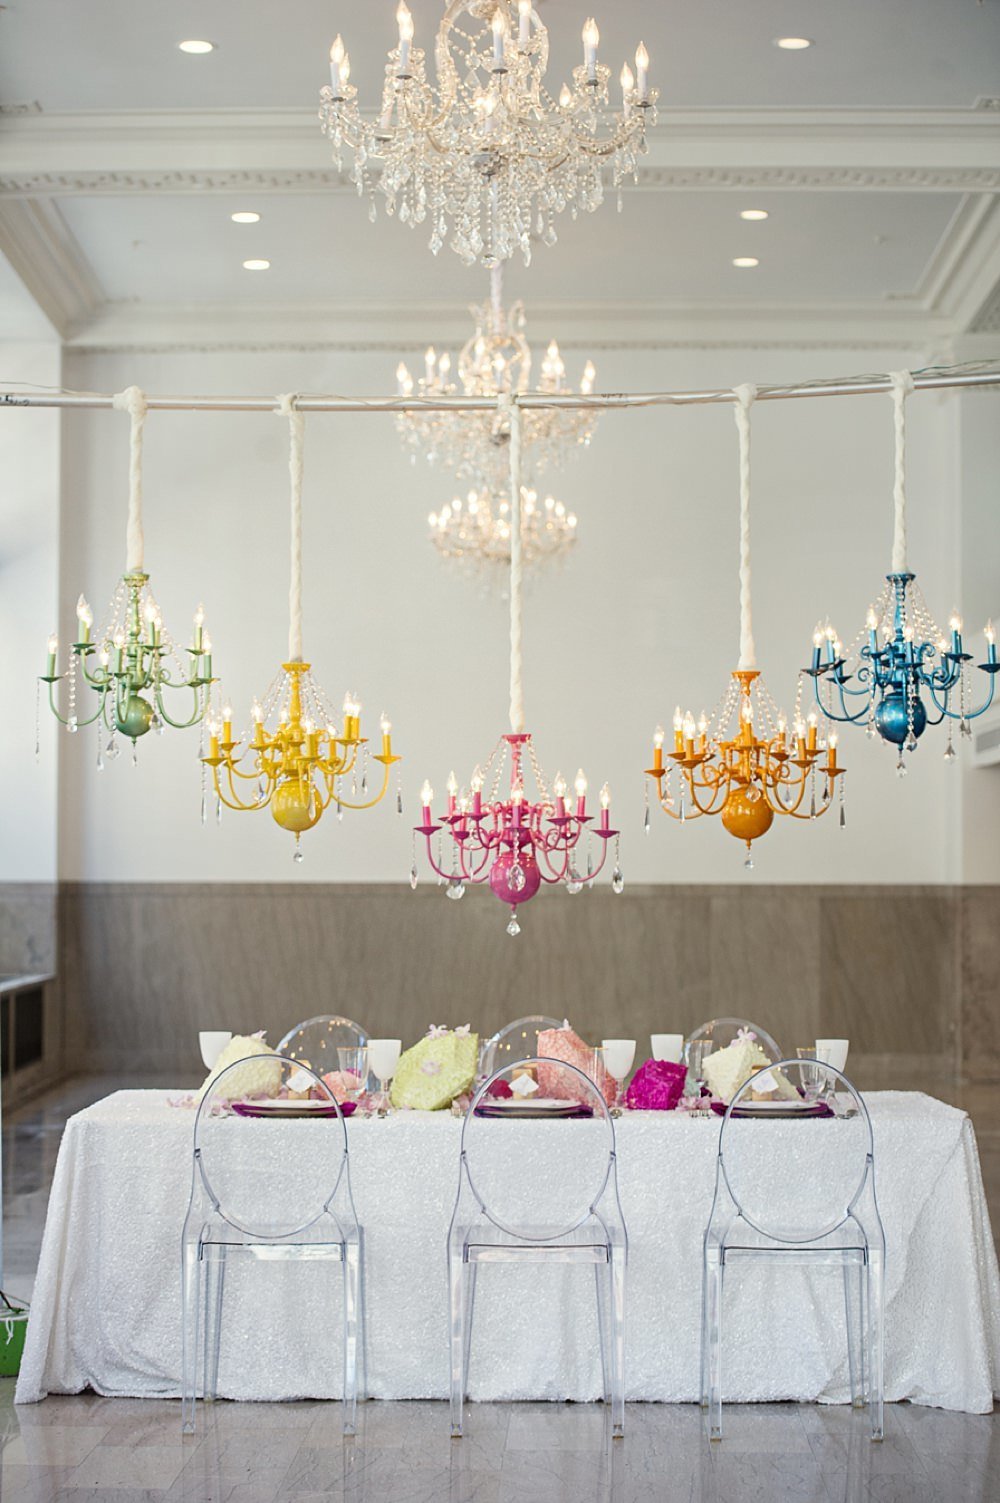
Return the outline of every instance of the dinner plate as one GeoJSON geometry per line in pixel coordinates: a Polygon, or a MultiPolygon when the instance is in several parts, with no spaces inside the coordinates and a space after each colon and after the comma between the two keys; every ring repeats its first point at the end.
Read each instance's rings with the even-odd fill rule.
{"type": "Polygon", "coordinates": [[[523,1100],[516,1098],[485,1098],[477,1108],[478,1114],[490,1116],[510,1116],[519,1118],[574,1117],[592,1114],[592,1110],[581,1103],[562,1099],[544,1098],[523,1100]]]}
{"type": "Polygon", "coordinates": [[[732,1114],[733,1118],[782,1118],[823,1117],[832,1115],[831,1109],[823,1102],[778,1100],[774,1101],[749,1102],[735,1108],[732,1114]]]}
{"type": "MultiPolygon", "coordinates": [[[[246,1101],[236,1101],[232,1103],[233,1111],[239,1116],[255,1118],[299,1119],[313,1117],[336,1117],[337,1109],[331,1102],[322,1100],[292,1100],[277,1098],[246,1101]]],[[[339,1110],[346,1118],[356,1110],[356,1102],[344,1102],[339,1110]]]]}

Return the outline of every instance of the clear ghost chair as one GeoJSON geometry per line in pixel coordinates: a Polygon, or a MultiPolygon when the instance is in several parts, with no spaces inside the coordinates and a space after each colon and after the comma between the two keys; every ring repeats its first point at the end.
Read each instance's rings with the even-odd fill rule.
{"type": "Polygon", "coordinates": [[[191,1197],[182,1235],[182,1429],[192,1434],[199,1386],[205,1401],[216,1398],[227,1259],[240,1253],[261,1260],[328,1259],[341,1265],[343,1274],[344,1434],[355,1434],[360,1355],[362,1398],[365,1384],[364,1239],[352,1199],[345,1120],[332,1093],[313,1070],[275,1054],[238,1061],[219,1074],[199,1104],[195,1122],[191,1197]],[[299,1119],[242,1115],[246,1113],[293,1111],[299,1119]],[[309,1107],[300,1099],[304,1090],[310,1093],[309,1107]],[[306,1110],[315,1120],[301,1119],[306,1110]]]}
{"type": "Polygon", "coordinates": [[[303,1021],[290,1030],[276,1047],[278,1053],[307,1065],[319,1074],[323,1075],[339,1069],[337,1049],[341,1047],[358,1047],[368,1044],[368,1034],[360,1025],[347,1017],[336,1015],[322,1015],[303,1021]]]}
{"type": "Polygon", "coordinates": [[[714,1204],[704,1238],[702,1330],[702,1401],[709,1409],[710,1437],[718,1441],[722,1434],[721,1356],[724,1277],[734,1264],[754,1257],[838,1269],[842,1276],[846,1318],[848,1371],[853,1406],[869,1405],[872,1440],[883,1439],[884,1275],[885,1241],[875,1190],[872,1126],[866,1105],[851,1081],[831,1066],[813,1061],[784,1060],[750,1078],[738,1090],[725,1113],[720,1131],[714,1204]]]}
{"type": "Polygon", "coordinates": [[[458,1191],[448,1238],[450,1299],[451,1435],[462,1435],[464,1402],[467,1389],[477,1272],[482,1263],[536,1262],[593,1265],[595,1270],[598,1332],[605,1402],[610,1406],[613,1436],[624,1434],[624,1307],[627,1236],[618,1193],[614,1126],[606,1102],[594,1083],[581,1071],[566,1062],[531,1058],[503,1066],[480,1086],[466,1114],[462,1131],[458,1191]],[[544,1065],[548,1085],[560,1094],[548,1107],[531,1107],[531,1098],[507,1091],[528,1066],[544,1065]]]}
{"type": "Polygon", "coordinates": [[[724,1017],[707,1021],[694,1030],[684,1043],[684,1059],[690,1066],[692,1046],[706,1045],[705,1052],[723,1049],[734,1043],[741,1032],[750,1032],[765,1054],[773,1061],[779,1061],[783,1055],[780,1047],[768,1032],[755,1023],[740,1018],[724,1017]]]}
{"type": "Polygon", "coordinates": [[[504,1065],[521,1061],[538,1055],[538,1039],[541,1032],[563,1027],[562,1021],[543,1015],[529,1015],[512,1021],[499,1030],[483,1043],[480,1055],[480,1075],[489,1076],[504,1065]]]}

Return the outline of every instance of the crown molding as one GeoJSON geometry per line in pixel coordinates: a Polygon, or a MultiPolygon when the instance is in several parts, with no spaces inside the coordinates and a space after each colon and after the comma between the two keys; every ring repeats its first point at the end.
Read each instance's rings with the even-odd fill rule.
{"type": "MultiPolygon", "coordinates": [[[[639,187],[645,191],[765,188],[770,191],[802,190],[993,191],[1000,188],[1000,118],[990,110],[665,110],[650,137],[639,171],[639,187]]],[[[220,110],[161,112],[127,111],[13,115],[0,136],[0,193],[12,196],[60,196],[65,194],[210,191],[309,192],[354,191],[347,177],[333,168],[313,110],[247,112],[220,110]]]]}
{"type": "Polygon", "coordinates": [[[92,319],[105,302],[103,289],[55,203],[49,200],[0,200],[0,249],[50,323],[61,336],[92,319]]]}
{"type": "MultiPolygon", "coordinates": [[[[66,350],[81,353],[177,351],[196,353],[273,350],[385,353],[387,383],[398,356],[425,349],[428,342],[460,344],[468,336],[468,319],[455,305],[355,301],[348,304],[270,304],[248,308],[221,304],[162,306],[108,303],[68,336],[66,350]]],[[[541,304],[532,306],[532,323],[546,334],[555,332],[564,351],[579,350],[595,355],[602,351],[750,347],[762,348],[925,349],[948,339],[953,331],[946,321],[903,307],[879,304],[838,307],[819,305],[694,304],[681,301],[656,304],[598,303],[541,304]]]]}

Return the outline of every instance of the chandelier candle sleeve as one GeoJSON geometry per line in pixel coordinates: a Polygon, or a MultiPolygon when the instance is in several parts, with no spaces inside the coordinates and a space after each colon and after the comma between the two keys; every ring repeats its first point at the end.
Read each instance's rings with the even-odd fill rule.
{"type": "Polygon", "coordinates": [[[610,70],[598,61],[599,32],[593,17],[583,27],[583,64],[572,70],[573,87],[563,84],[557,104],[548,85],[549,36],[528,0],[446,0],[434,44],[436,83],[428,80],[424,50],[414,46],[414,23],[405,2],[397,8],[398,44],[388,55],[380,105],[363,112],[355,88],[348,84],[347,56],[339,36],[331,49],[331,83],[320,91],[320,123],[340,167],[345,150],[353,156],[352,178],[374,217],[376,191],[384,197],[387,212],[410,226],[427,225],[434,254],[447,243],[467,264],[498,265],[519,251],[527,264],[534,239],[555,243],[555,218],[566,209],[575,214],[596,209],[604,199],[606,173],[616,191],[635,174],[638,157],[644,152],[647,121],[655,121],[656,92],[648,84],[649,58],[641,44],[635,58],[644,58],[639,81],[625,91],[620,112],[613,109],[608,92],[610,70]]]}
{"type": "Polygon", "coordinates": [[[166,630],[145,569],[143,519],[143,442],[148,403],[142,390],[132,386],[111,399],[113,409],[127,413],[130,419],[128,504],[126,530],[126,571],[94,636],[94,613],[82,593],[76,603],[76,641],[71,644],[67,673],[58,673],[56,635],[49,638],[45,673],[40,680],[48,685],[49,708],[71,734],[92,723],[98,725],[98,770],[119,755],[118,733],[135,743],[150,730],[161,732],[165,725],[185,729],[206,718],[213,680],[211,658],[202,649],[202,633],[197,625],[186,660],[166,630]],[[56,685],[67,680],[67,713],[63,716],[56,701],[56,685]],[[81,711],[77,692],[82,688],[93,692],[95,700],[81,711]]]}
{"type": "Polygon", "coordinates": [[[797,714],[791,742],[786,717],[776,708],[757,667],[752,620],[750,525],[750,410],[757,393],[754,387],[745,385],[734,389],[734,410],[739,441],[739,495],[740,505],[739,572],[740,639],[739,665],[717,711],[711,717],[676,708],[673,718],[674,746],[664,759],[662,726],[657,726],[653,740],[653,765],[646,769],[664,811],[681,822],[717,813],[725,830],[746,845],[746,867],[752,870],[752,842],[767,832],[776,814],[813,820],[832,806],[839,777],[843,816],[843,769],[837,764],[835,736],[821,744],[815,712],[804,722],[797,714]]]}
{"type": "Polygon", "coordinates": [[[301,860],[300,836],[314,826],[331,803],[342,809],[368,809],[381,800],[387,789],[391,766],[400,759],[392,752],[391,723],[384,713],[380,720],[381,753],[371,755],[361,729],[361,705],[351,690],[343,700],[341,730],[337,732],[332,704],[311,673],[311,665],[302,656],[302,497],[305,420],[293,394],[279,397],[276,411],[287,420],[289,431],[290,527],[289,656],[263,697],[252,701],[250,730],[235,738],[231,707],[224,706],[221,729],[216,719],[209,726],[209,752],[203,760],[210,769],[218,804],[243,813],[268,808],[277,824],[295,836],[294,860],[301,860]],[[366,798],[369,760],[382,766],[382,774],[373,797],[366,798]],[[349,793],[343,782],[350,778],[349,793]]]}
{"type": "Polygon", "coordinates": [[[968,665],[972,662],[963,645],[961,617],[956,614],[949,621],[950,639],[936,624],[908,565],[906,527],[906,400],[915,387],[910,372],[894,372],[888,377],[893,406],[894,458],[892,564],[883,589],[868,611],[864,627],[846,648],[829,622],[814,631],[812,662],[804,672],[812,679],[816,701],[824,716],[831,721],[865,725],[870,737],[877,735],[896,752],[897,775],[906,774],[906,754],[915,751],[926,728],[948,721],[949,732],[944,755],[949,763],[955,756],[951,727],[957,721],[960,735],[971,736],[970,721],[985,712],[993,702],[998,667],[991,623],[986,624],[987,661],[978,665],[988,678],[981,700],[975,704],[968,665]]]}

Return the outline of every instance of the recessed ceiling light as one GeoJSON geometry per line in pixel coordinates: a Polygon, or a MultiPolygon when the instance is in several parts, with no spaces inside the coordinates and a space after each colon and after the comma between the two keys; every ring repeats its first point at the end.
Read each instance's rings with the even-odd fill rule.
{"type": "Polygon", "coordinates": [[[270,261],[265,259],[247,259],[242,264],[244,269],[251,271],[263,271],[269,269],[271,265],[270,261]]]}
{"type": "Polygon", "coordinates": [[[775,40],[775,45],[782,50],[805,50],[812,46],[812,40],[802,37],[792,37],[780,37],[775,40]]]}
{"type": "Polygon", "coordinates": [[[733,259],[732,265],[737,268],[752,268],[759,266],[759,260],[755,257],[738,257],[733,259]]]}
{"type": "Polygon", "coordinates": [[[755,209],[751,208],[740,211],[740,218],[746,221],[761,221],[766,220],[769,216],[769,212],[762,209],[755,209]]]}
{"type": "Polygon", "coordinates": [[[201,39],[189,39],[181,41],[178,45],[179,50],[188,54],[196,55],[200,55],[209,53],[215,49],[215,44],[209,41],[201,39]]]}
{"type": "Polygon", "coordinates": [[[253,211],[239,211],[231,214],[231,219],[234,223],[243,224],[250,224],[259,222],[261,217],[260,213],[253,211]]]}

